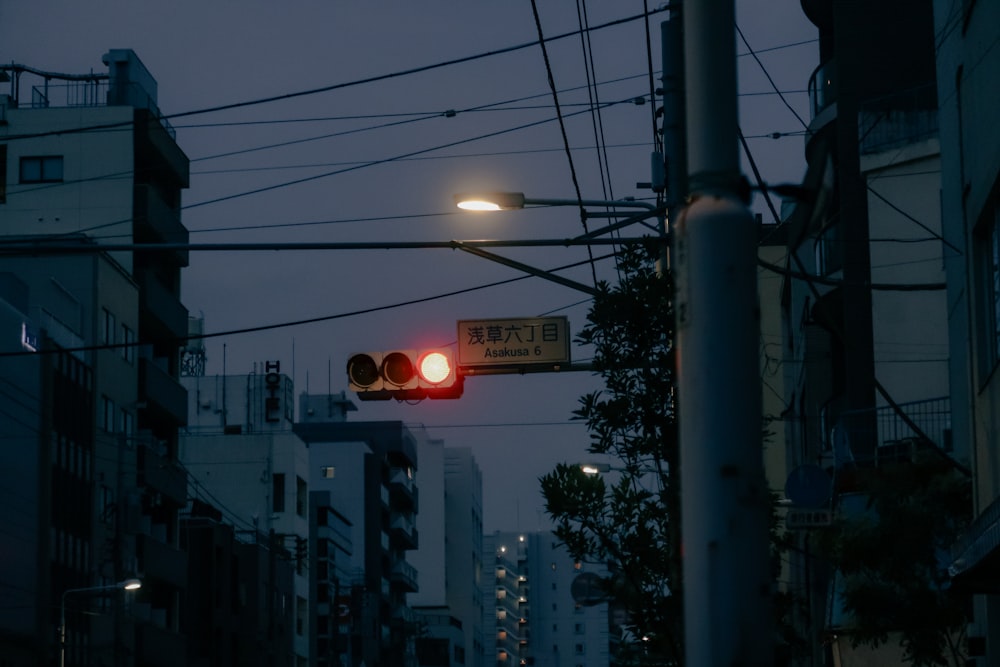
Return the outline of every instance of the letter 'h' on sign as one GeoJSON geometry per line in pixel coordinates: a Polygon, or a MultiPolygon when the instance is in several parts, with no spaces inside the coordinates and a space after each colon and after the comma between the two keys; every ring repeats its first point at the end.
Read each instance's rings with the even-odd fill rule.
{"type": "Polygon", "coordinates": [[[464,388],[464,377],[460,375],[452,351],[446,347],[422,350],[403,350],[357,353],[350,356],[347,363],[349,389],[357,393],[359,400],[387,400],[394,397],[398,400],[445,399],[460,398],[464,388]]]}

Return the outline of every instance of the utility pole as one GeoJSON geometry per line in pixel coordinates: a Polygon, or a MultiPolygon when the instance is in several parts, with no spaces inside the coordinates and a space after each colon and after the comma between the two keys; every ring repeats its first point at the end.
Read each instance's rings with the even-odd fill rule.
{"type": "Polygon", "coordinates": [[[739,158],[735,42],[735,9],[733,0],[700,0],[683,5],[688,173],[691,198],[674,223],[681,490],[686,665],[693,667],[769,667],[774,663],[768,533],[769,495],[763,468],[761,398],[758,355],[759,317],[756,265],[757,228],[741,194],[739,158]]]}

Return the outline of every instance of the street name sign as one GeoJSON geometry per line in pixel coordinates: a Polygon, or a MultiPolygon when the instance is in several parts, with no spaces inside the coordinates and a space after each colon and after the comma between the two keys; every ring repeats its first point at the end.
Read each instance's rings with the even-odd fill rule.
{"type": "Polygon", "coordinates": [[[466,367],[503,366],[515,366],[541,364],[564,364],[570,361],[569,327],[567,317],[468,320],[458,321],[458,365],[466,367]]]}
{"type": "Polygon", "coordinates": [[[814,528],[825,527],[832,525],[833,515],[831,510],[827,509],[803,508],[797,508],[793,507],[788,510],[785,518],[786,524],[786,528],[790,530],[798,530],[814,528]]]}

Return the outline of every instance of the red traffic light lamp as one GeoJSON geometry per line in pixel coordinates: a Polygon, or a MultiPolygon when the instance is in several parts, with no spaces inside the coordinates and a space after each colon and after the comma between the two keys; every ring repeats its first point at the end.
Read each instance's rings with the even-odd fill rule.
{"type": "Polygon", "coordinates": [[[386,400],[393,398],[400,400],[420,400],[424,398],[457,398],[461,396],[464,388],[464,377],[460,375],[451,350],[445,347],[425,350],[398,350],[378,352],[357,353],[350,356],[347,365],[349,389],[357,393],[359,400],[386,400]]]}

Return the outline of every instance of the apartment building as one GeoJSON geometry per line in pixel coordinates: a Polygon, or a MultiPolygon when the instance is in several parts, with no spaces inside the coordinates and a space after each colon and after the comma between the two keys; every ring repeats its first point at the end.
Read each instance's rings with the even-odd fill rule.
{"type": "Polygon", "coordinates": [[[179,632],[180,600],[186,581],[186,558],[179,548],[178,512],[186,504],[186,479],[177,462],[178,428],[187,422],[185,394],[178,381],[178,339],[185,336],[187,313],[179,298],[181,269],[187,265],[187,252],[137,253],[131,248],[107,253],[100,247],[107,238],[127,246],[188,239],[179,217],[181,191],[188,186],[188,160],[175,141],[174,131],[158,111],[156,82],[133,51],[113,49],[103,56],[106,72],[66,76],[16,64],[0,66],[3,79],[11,83],[10,94],[0,96],[0,232],[6,244],[64,245],[69,251],[8,256],[0,270],[0,298],[6,335],[2,349],[21,353],[0,361],[3,386],[18,389],[13,406],[1,418],[22,446],[2,454],[16,476],[11,489],[21,514],[3,525],[9,543],[22,545],[2,576],[21,601],[0,617],[0,652],[18,666],[61,659],[67,664],[174,664],[184,659],[185,645],[179,632]],[[122,582],[140,578],[142,589],[125,593],[122,582]]]}

